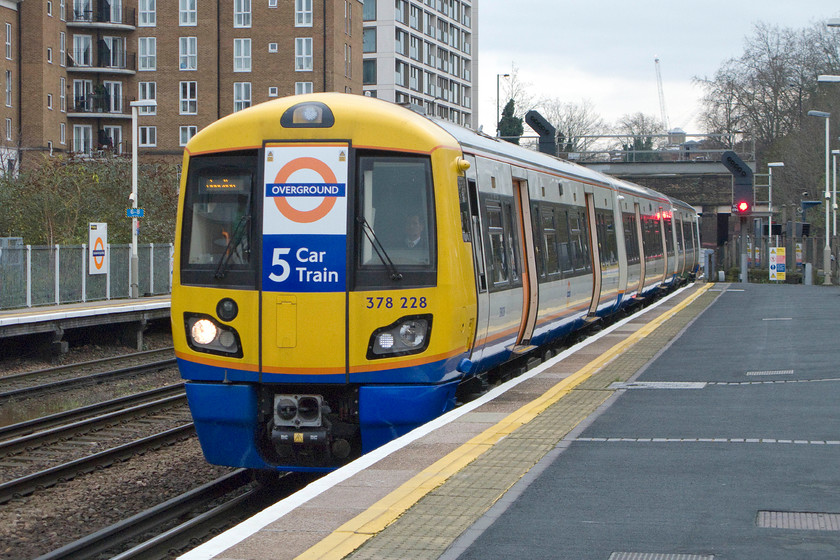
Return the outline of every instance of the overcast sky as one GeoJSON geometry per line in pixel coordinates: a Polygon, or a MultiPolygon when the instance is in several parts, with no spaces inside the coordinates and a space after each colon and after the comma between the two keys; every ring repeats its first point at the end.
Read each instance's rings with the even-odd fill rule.
{"type": "Polygon", "coordinates": [[[490,135],[495,131],[497,74],[511,73],[512,64],[517,67],[520,81],[530,85],[529,90],[539,97],[556,97],[564,101],[578,103],[588,99],[598,114],[611,124],[624,115],[641,112],[659,117],[660,109],[654,59],[659,57],[667,113],[672,127],[680,127],[690,133],[699,131],[695,122],[702,90],[691,83],[693,77],[712,77],[723,61],[742,55],[745,36],[752,35],[753,23],[762,22],[783,27],[802,28],[840,15],[840,0],[705,0],[698,2],[638,0],[599,0],[577,1],[555,0],[476,0],[478,7],[479,45],[479,122],[490,135]]]}

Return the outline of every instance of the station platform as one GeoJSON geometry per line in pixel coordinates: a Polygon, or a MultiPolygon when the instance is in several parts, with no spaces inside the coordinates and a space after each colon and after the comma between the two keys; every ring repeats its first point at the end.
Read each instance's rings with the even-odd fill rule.
{"type": "Polygon", "coordinates": [[[840,288],[788,285],[696,284],[676,292],[637,315],[616,324],[518,378],[330,474],[225,533],[180,557],[185,560],[339,559],[479,559],[544,558],[616,560],[819,559],[840,558],[840,374],[836,363],[835,332],[840,323],[840,288]]]}
{"type": "Polygon", "coordinates": [[[60,352],[63,346],[62,339],[64,332],[70,329],[112,324],[123,325],[132,337],[136,337],[138,348],[142,348],[142,330],[149,321],[170,318],[170,295],[163,295],[129,299],[115,299],[46,306],[0,310],[0,339],[9,337],[24,336],[42,333],[52,333],[54,342],[60,352]]]}

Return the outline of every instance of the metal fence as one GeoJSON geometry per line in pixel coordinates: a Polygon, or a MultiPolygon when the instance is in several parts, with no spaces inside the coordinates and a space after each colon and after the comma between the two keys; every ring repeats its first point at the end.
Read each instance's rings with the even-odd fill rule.
{"type": "MultiPolygon", "coordinates": [[[[8,309],[112,299],[129,298],[131,271],[130,245],[110,245],[106,246],[108,267],[104,274],[91,274],[88,266],[89,254],[88,245],[54,246],[33,246],[28,245],[0,248],[0,309],[8,309]]],[[[172,282],[173,244],[144,244],[138,246],[139,270],[139,294],[144,295],[159,295],[171,293],[172,282]]]]}

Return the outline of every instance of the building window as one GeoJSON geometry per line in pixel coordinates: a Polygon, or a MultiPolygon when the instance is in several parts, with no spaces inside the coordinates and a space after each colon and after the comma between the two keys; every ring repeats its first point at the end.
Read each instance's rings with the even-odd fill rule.
{"type": "Polygon", "coordinates": [[[66,21],[66,0],[60,0],[60,20],[62,21],[66,21]]]}
{"type": "Polygon", "coordinates": [[[348,35],[352,35],[352,7],[351,0],[345,0],[345,33],[348,35]]]}
{"type": "Polygon", "coordinates": [[[93,137],[91,125],[73,125],[73,146],[72,148],[74,152],[79,153],[90,154],[92,150],[92,143],[93,137]]]}
{"type": "Polygon", "coordinates": [[[11,60],[12,58],[12,27],[10,23],[6,23],[5,26],[6,32],[5,41],[5,45],[6,59],[11,60]]]}
{"type": "MultiPolygon", "coordinates": [[[[138,100],[143,101],[156,101],[156,82],[139,82],[138,87],[138,100]]],[[[148,107],[138,107],[138,115],[156,115],[156,106],[150,106],[148,107]]]]}
{"type": "Polygon", "coordinates": [[[197,70],[197,37],[180,37],[179,42],[179,70],[197,70]]]}
{"type": "Polygon", "coordinates": [[[374,28],[365,28],[363,31],[363,53],[372,53],[376,52],[377,44],[376,40],[377,36],[377,28],[373,27],[374,28]]]}
{"type": "Polygon", "coordinates": [[[12,107],[12,72],[8,70],[5,72],[6,78],[6,86],[5,90],[6,94],[6,107],[12,107]]]}
{"type": "Polygon", "coordinates": [[[66,66],[66,32],[60,32],[59,37],[60,58],[59,62],[62,67],[66,66]]]}
{"type": "Polygon", "coordinates": [[[139,7],[138,26],[143,27],[152,27],[156,26],[156,0],[139,0],[139,7]]]}
{"type": "Polygon", "coordinates": [[[278,0],[268,0],[268,7],[271,8],[277,8],[278,6],[278,0]]]}
{"type": "Polygon", "coordinates": [[[363,6],[363,21],[376,21],[376,0],[365,0],[363,6]]]}
{"type": "Polygon", "coordinates": [[[236,112],[251,106],[251,82],[234,82],[234,104],[233,111],[236,112]]]}
{"type": "Polygon", "coordinates": [[[51,64],[53,60],[52,59],[52,48],[48,47],[47,50],[47,63],[51,64]]]}
{"type": "Polygon", "coordinates": [[[48,110],[52,110],[53,108],[53,98],[52,94],[47,94],[47,108],[48,110]]]}
{"type": "Polygon", "coordinates": [[[12,119],[10,118],[6,118],[6,138],[7,142],[12,140],[12,119]]]}
{"type": "Polygon", "coordinates": [[[123,107],[122,82],[114,81],[106,81],[103,83],[106,93],[105,106],[106,112],[117,113],[122,113],[123,107]]]}
{"type": "Polygon", "coordinates": [[[73,39],[74,43],[73,54],[72,53],[73,66],[83,66],[87,67],[91,66],[92,60],[92,37],[89,35],[74,35],[73,39]]]}
{"type": "Polygon", "coordinates": [[[295,27],[312,27],[312,22],[313,11],[312,6],[312,0],[295,0],[295,27]]]}
{"type": "Polygon", "coordinates": [[[156,126],[139,126],[138,129],[139,136],[138,147],[156,147],[156,126]]]}
{"type": "Polygon", "coordinates": [[[60,111],[65,114],[67,109],[66,98],[66,78],[60,77],[59,93],[60,105],[60,111]]]}
{"type": "Polygon", "coordinates": [[[251,0],[235,0],[234,5],[234,28],[251,28],[251,0]]]}
{"type": "Polygon", "coordinates": [[[126,68],[126,52],[125,43],[126,39],[122,37],[113,37],[105,36],[102,40],[106,47],[100,54],[100,61],[99,66],[115,68],[126,68]]]}
{"type": "Polygon", "coordinates": [[[138,69],[141,71],[152,71],[156,70],[156,37],[140,37],[138,40],[138,55],[139,60],[138,69]]]}
{"type": "Polygon", "coordinates": [[[251,72],[251,39],[234,39],[234,72],[251,72]]]}
{"type": "Polygon", "coordinates": [[[295,94],[297,95],[313,93],[314,89],[314,85],[313,82],[295,82],[295,94]]]}
{"type": "Polygon", "coordinates": [[[60,123],[60,144],[62,145],[66,145],[66,124],[64,123],[60,123]]]}
{"type": "Polygon", "coordinates": [[[53,16],[52,0],[47,0],[47,15],[51,17],[53,16]]]}
{"type": "Polygon", "coordinates": [[[179,25],[184,26],[193,26],[197,25],[197,8],[196,6],[197,0],[179,0],[179,25]]]}
{"type": "Polygon", "coordinates": [[[197,132],[197,126],[180,126],[180,146],[185,146],[188,142],[197,132]]]}
{"type": "Polygon", "coordinates": [[[377,71],[376,60],[363,60],[363,85],[375,85],[377,77],[377,71]]]}
{"type": "Polygon", "coordinates": [[[295,71],[309,71],[313,70],[313,38],[295,38],[295,71]]]}
{"type": "Polygon", "coordinates": [[[104,147],[113,150],[118,154],[122,153],[122,128],[119,126],[103,126],[107,143],[104,147]]]}
{"type": "Polygon", "coordinates": [[[185,115],[192,115],[197,114],[197,81],[185,81],[180,83],[180,114],[185,115]]]}
{"type": "Polygon", "coordinates": [[[352,48],[349,44],[345,44],[345,77],[352,78],[352,48]]]}
{"type": "Polygon", "coordinates": [[[271,53],[277,53],[278,51],[278,43],[269,43],[268,46],[268,52],[271,53]]]}

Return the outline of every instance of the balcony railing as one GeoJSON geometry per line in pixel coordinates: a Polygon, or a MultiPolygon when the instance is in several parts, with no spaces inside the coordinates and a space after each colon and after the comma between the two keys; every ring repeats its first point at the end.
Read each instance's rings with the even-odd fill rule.
{"type": "Polygon", "coordinates": [[[106,2],[101,2],[96,5],[72,10],[71,21],[78,23],[108,23],[118,25],[136,26],[136,9],[130,8],[112,7],[106,2]]]}
{"type": "Polygon", "coordinates": [[[97,113],[121,115],[127,114],[130,100],[130,98],[123,96],[113,96],[106,93],[90,94],[82,96],[76,96],[72,101],[70,113],[88,113],[92,114],[97,113]]]}
{"type": "Polygon", "coordinates": [[[70,69],[101,68],[107,69],[136,71],[136,53],[118,52],[113,51],[102,44],[95,52],[95,60],[93,49],[73,49],[67,52],[67,67],[70,69]]]}

